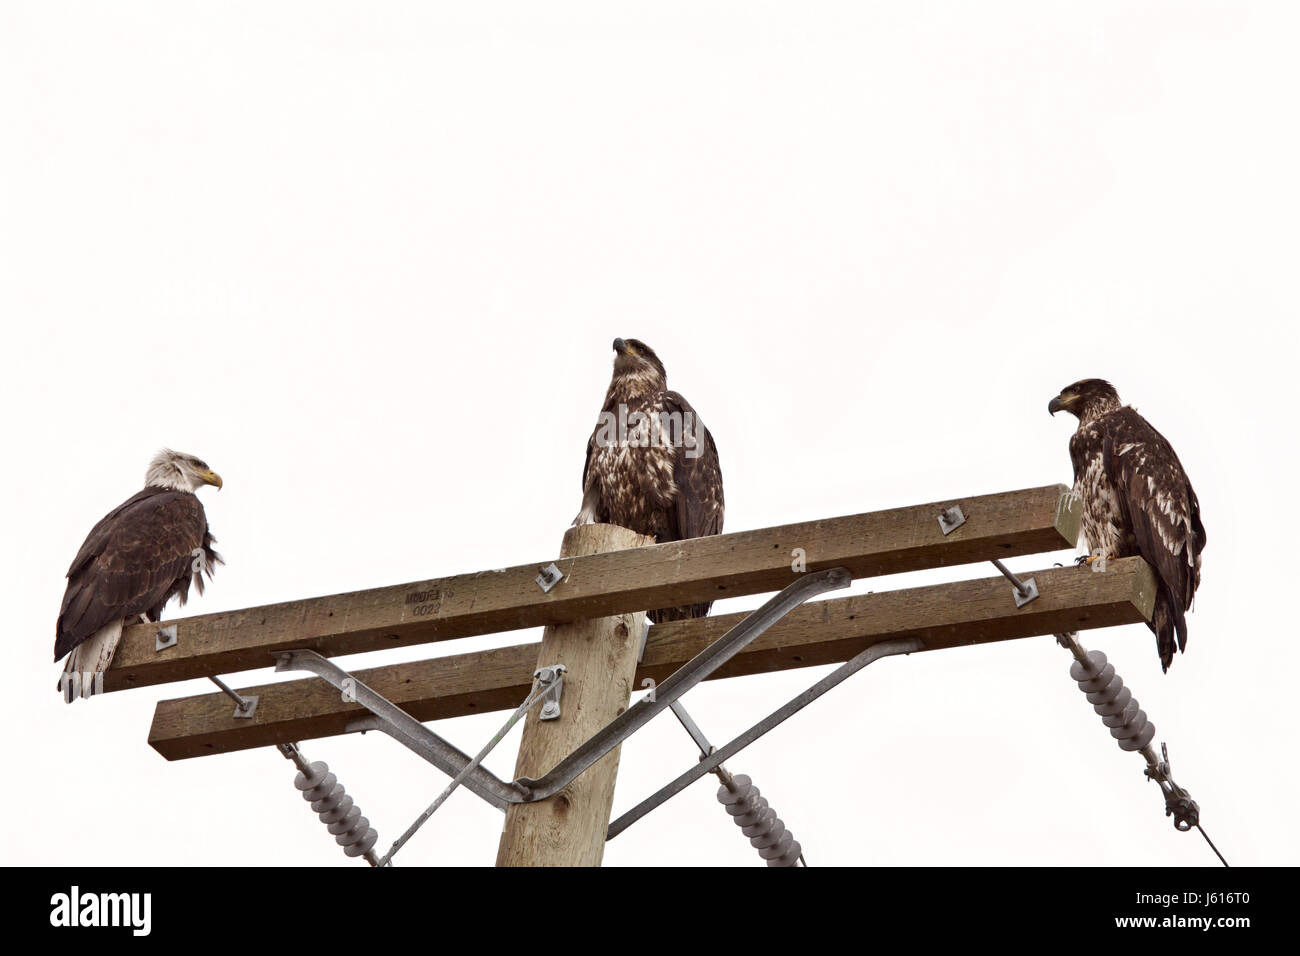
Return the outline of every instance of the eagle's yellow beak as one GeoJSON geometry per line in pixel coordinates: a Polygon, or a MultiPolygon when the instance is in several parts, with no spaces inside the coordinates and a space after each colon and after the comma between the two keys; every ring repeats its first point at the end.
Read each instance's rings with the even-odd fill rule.
{"type": "Polygon", "coordinates": [[[210,469],[196,473],[208,484],[214,485],[220,490],[223,486],[222,477],[210,469]]]}

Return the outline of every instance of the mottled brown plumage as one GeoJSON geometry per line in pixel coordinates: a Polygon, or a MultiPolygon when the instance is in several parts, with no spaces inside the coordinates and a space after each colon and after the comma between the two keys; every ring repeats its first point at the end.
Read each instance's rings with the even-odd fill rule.
{"type": "Polygon", "coordinates": [[[1076,490],[1084,504],[1082,530],[1089,546],[1111,558],[1140,556],[1157,571],[1157,591],[1150,628],[1156,636],[1162,668],[1167,671],[1176,649],[1185,650],[1187,639],[1186,615],[1200,582],[1201,554],[1207,541],[1195,492],[1172,445],[1132,407],[1122,405],[1114,387],[1100,379],[1086,379],[1067,387],[1049,403],[1049,411],[1065,410],[1077,416],[1080,424],[1069,442],[1076,490]]]}
{"type": "MultiPolygon", "coordinates": [[[[638,340],[616,339],[614,372],[596,428],[589,440],[583,474],[583,506],[573,524],[604,522],[616,524],[664,542],[716,534],[722,530],[724,511],[723,487],[718,453],[713,438],[685,397],[666,388],[666,371],[653,350],[638,340]]],[[[712,601],[648,612],[654,622],[707,616],[712,601]]]]}

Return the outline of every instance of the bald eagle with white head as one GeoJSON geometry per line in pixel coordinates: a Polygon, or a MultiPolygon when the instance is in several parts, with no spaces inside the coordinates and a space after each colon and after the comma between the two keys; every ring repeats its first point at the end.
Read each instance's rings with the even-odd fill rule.
{"type": "Polygon", "coordinates": [[[1172,445],[1131,406],[1122,405],[1115,387],[1102,379],[1085,379],[1066,387],[1048,405],[1049,412],[1068,411],[1080,420],[1069,445],[1075,480],[1074,491],[1083,501],[1082,529],[1089,548],[1109,558],[1140,556],[1156,571],[1157,592],[1149,627],[1155,635],[1163,671],[1169,668],[1176,649],[1185,650],[1188,635],[1185,614],[1190,609],[1200,581],[1201,555],[1207,541],[1196,494],[1172,445]]]}
{"type": "Polygon", "coordinates": [[[144,488],[107,514],[91,530],[67,573],[68,582],[57,623],[54,661],[68,657],[59,686],[67,702],[97,693],[102,686],[102,673],[109,668],[125,625],[137,619],[157,622],[168,600],[177,595],[184,606],[192,581],[203,594],[205,572],[210,578],[215,564],[224,562],[215,550],[203,507],[195,493],[203,484],[222,488],[222,479],[206,463],[191,455],[164,449],[149,463],[144,488]]]}
{"type": "MultiPolygon", "coordinates": [[[[640,340],[615,338],[613,374],[595,430],[589,440],[582,477],[583,503],[573,524],[612,523],[652,537],[659,543],[718,534],[722,530],[724,511],[723,483],[715,441],[689,402],[680,393],[667,390],[665,367],[653,350],[640,340]]],[[[653,622],[708,616],[712,601],[648,611],[653,622]]]]}

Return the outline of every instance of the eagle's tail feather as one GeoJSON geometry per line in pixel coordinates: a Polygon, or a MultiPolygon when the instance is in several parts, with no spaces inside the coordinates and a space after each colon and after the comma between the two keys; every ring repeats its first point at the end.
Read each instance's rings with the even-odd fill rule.
{"type": "Polygon", "coordinates": [[[120,619],[106,625],[74,648],[68,655],[58,686],[67,704],[79,698],[86,698],[96,695],[102,688],[102,674],[110,665],[123,631],[124,620],[120,619]]]}
{"type": "Polygon", "coordinates": [[[1185,650],[1187,639],[1187,629],[1184,615],[1179,607],[1162,589],[1156,597],[1151,620],[1148,625],[1155,635],[1163,671],[1167,672],[1176,650],[1180,651],[1185,650]]]}

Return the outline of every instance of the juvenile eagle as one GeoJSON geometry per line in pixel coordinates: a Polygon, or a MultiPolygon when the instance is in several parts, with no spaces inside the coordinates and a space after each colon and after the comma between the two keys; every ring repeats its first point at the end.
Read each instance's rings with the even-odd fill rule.
{"type": "Polygon", "coordinates": [[[1089,548],[1111,558],[1140,556],[1157,571],[1157,591],[1150,628],[1156,636],[1163,671],[1167,671],[1176,649],[1185,650],[1187,636],[1186,614],[1200,581],[1201,555],[1207,541],[1196,494],[1172,445],[1131,406],[1122,406],[1116,389],[1106,381],[1086,378],[1067,387],[1048,404],[1050,414],[1064,409],[1079,418],[1079,426],[1069,442],[1077,493],[1084,503],[1082,529],[1089,548]]]}
{"type": "Polygon", "coordinates": [[[69,655],[59,685],[67,702],[98,692],[95,675],[108,669],[126,623],[137,617],[157,622],[167,601],[177,594],[183,606],[192,580],[203,594],[203,571],[211,575],[214,565],[223,561],[211,546],[215,540],[208,529],[203,506],[194,493],[203,484],[222,486],[222,478],[196,457],[164,449],[149,464],[143,489],[110,512],[94,526],[67,572],[68,582],[57,623],[54,661],[69,655]]]}
{"type": "MultiPolygon", "coordinates": [[[[613,523],[664,542],[718,534],[723,526],[724,502],[719,456],[711,435],[685,397],[666,388],[666,370],[654,351],[639,340],[614,339],[615,358],[613,374],[598,421],[588,444],[584,467],[582,506],[573,524],[613,523]]],[[[653,622],[707,616],[712,601],[647,612],[653,622]]]]}

